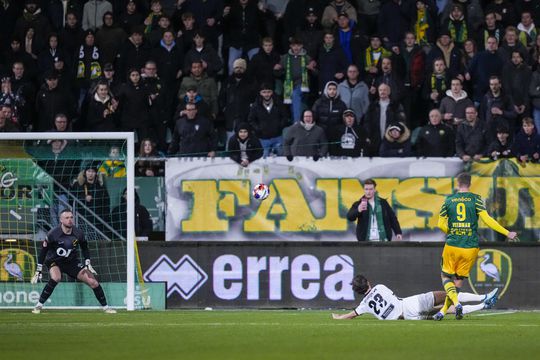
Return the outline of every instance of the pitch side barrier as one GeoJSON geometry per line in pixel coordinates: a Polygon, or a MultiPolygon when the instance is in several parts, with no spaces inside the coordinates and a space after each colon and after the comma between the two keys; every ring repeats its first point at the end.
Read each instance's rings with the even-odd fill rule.
{"type": "MultiPolygon", "coordinates": [[[[340,308],[352,308],[360,301],[352,292],[349,284],[354,274],[363,273],[374,283],[384,283],[402,297],[432,290],[442,290],[440,279],[440,260],[443,244],[418,242],[362,243],[327,242],[316,243],[298,242],[249,242],[237,243],[213,242],[145,242],[138,245],[145,282],[165,282],[168,308],[308,308],[317,309],[340,308]]],[[[483,294],[496,287],[500,288],[499,308],[528,309],[538,309],[540,305],[540,283],[536,280],[540,270],[540,246],[532,243],[501,243],[487,242],[483,244],[469,281],[465,281],[465,290],[483,294]]]]}

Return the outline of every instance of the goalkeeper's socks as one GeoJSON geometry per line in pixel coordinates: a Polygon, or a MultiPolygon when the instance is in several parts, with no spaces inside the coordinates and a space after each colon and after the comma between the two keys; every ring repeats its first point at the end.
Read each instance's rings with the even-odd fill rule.
{"type": "Polygon", "coordinates": [[[103,290],[100,284],[98,287],[94,288],[93,291],[97,299],[102,306],[107,306],[107,301],[103,290]]]}
{"type": "Polygon", "coordinates": [[[49,279],[49,280],[42,292],[39,299],[39,304],[44,304],[51,295],[53,293],[54,289],[58,283],[55,281],[51,279],[49,279]]]}
{"type": "Polygon", "coordinates": [[[459,303],[458,296],[458,291],[453,281],[449,280],[445,280],[443,284],[445,290],[447,295],[447,299],[448,297],[456,307],[459,303]]]}

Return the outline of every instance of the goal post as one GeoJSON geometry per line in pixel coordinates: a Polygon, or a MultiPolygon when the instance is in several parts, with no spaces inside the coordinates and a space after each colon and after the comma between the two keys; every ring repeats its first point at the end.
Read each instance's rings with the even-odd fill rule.
{"type": "MultiPolygon", "coordinates": [[[[55,225],[55,217],[58,213],[59,206],[77,209],[76,224],[84,233],[86,228],[91,234],[88,239],[93,263],[97,262],[98,280],[102,283],[101,276],[111,282],[125,282],[125,305],[115,307],[124,307],[129,311],[135,310],[136,274],[135,257],[135,157],[134,134],[130,132],[98,133],[60,132],[47,133],[0,133],[0,222],[4,223],[0,227],[0,283],[2,289],[13,289],[8,297],[0,295],[0,309],[8,307],[28,307],[17,304],[11,304],[12,297],[17,303],[19,294],[25,294],[17,289],[27,289],[29,285],[29,274],[34,271],[37,255],[38,231],[42,239],[47,230],[55,225]],[[122,163],[124,173],[115,178],[116,185],[125,201],[125,212],[122,198],[118,207],[122,213],[116,218],[121,219],[114,222],[110,202],[101,207],[86,206],[83,193],[82,198],[74,195],[64,182],[58,180],[58,176],[66,177],[68,173],[84,173],[83,163],[90,164],[86,167],[98,168],[99,173],[110,171],[110,164],[116,165],[122,163]],[[58,161],[58,150],[62,151],[72,144],[77,144],[70,157],[80,156],[79,160],[72,163],[65,162],[66,169],[59,169],[56,177],[41,168],[38,151],[52,151],[52,161],[58,161]],[[106,261],[107,265],[119,268],[116,274],[100,273],[99,262],[101,253],[109,257],[106,261]],[[107,151],[115,147],[121,148],[118,157],[111,161],[107,151]],[[16,189],[18,176],[13,174],[20,171],[26,182],[16,189]],[[100,243],[106,240],[110,246],[100,248],[100,243]],[[14,244],[29,251],[19,251],[14,244]],[[122,249],[123,254],[118,254],[117,249],[122,249]],[[56,143],[60,149],[54,149],[56,143]],[[31,232],[32,238],[28,238],[31,232]]],[[[105,182],[119,174],[104,174],[105,182]]],[[[42,290],[43,283],[32,289],[34,293],[42,290]]],[[[78,288],[74,293],[75,298],[82,296],[78,288]]],[[[59,307],[70,308],[74,306],[63,305],[59,307]]],[[[76,186],[77,178],[71,180],[76,186]]],[[[95,306],[99,305],[95,299],[95,306]]]]}

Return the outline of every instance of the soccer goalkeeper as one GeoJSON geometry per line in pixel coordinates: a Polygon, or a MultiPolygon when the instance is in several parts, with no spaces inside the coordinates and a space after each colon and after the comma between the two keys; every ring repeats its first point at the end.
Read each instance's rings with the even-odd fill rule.
{"type": "Polygon", "coordinates": [[[479,239],[477,231],[479,218],[492,229],[506,236],[512,240],[517,237],[517,233],[508,231],[487,213],[484,203],[479,195],[470,192],[471,176],[465,172],[457,175],[458,191],[454,194],[447,197],[440,210],[438,226],[447,235],[441,262],[441,279],[447,295],[444,305],[438,313],[433,316],[433,320],[442,320],[448,308],[453,304],[455,308],[455,316],[458,321],[463,318],[463,307],[460,303],[458,296],[459,289],[462,287],[463,279],[467,278],[472,267],[476,262],[479,249],[479,239]]]}
{"type": "Polygon", "coordinates": [[[92,266],[89,257],[89,250],[83,232],[73,225],[74,217],[71,210],[65,209],[60,214],[60,225],[50,231],[42,245],[35,273],[31,281],[32,284],[36,284],[41,279],[42,275],[43,263],[49,270],[49,280],[42,292],[39,300],[32,312],[36,314],[40,313],[43,306],[46,301],[51,295],[58,283],[60,282],[62,273],[66,273],[69,276],[85,283],[92,289],[97,299],[103,308],[104,312],[111,314],[117,312],[108,306],[104,292],[101,286],[95,277],[97,273],[92,266]],[[80,245],[85,261],[83,266],[78,260],[77,249],[80,245]]]}

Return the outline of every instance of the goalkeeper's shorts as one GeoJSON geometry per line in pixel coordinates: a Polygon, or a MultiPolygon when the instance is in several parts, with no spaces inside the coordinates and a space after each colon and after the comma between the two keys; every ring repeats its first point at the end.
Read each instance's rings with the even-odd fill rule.
{"type": "Polygon", "coordinates": [[[84,266],[76,260],[70,260],[68,261],[57,261],[45,262],[45,265],[50,269],[55,266],[59,267],[59,268],[61,272],[66,274],[72,278],[77,280],[77,276],[82,269],[84,269],[84,266]]]}

